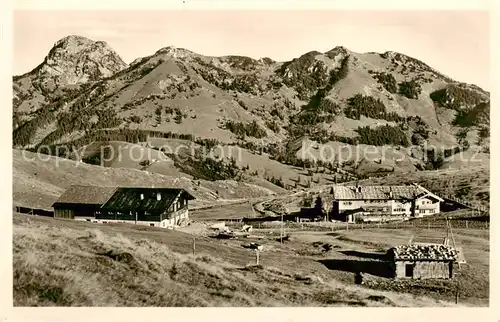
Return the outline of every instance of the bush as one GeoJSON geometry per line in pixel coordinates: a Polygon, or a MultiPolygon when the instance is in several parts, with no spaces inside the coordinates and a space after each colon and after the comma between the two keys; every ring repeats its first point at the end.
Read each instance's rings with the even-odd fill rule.
{"type": "Polygon", "coordinates": [[[398,85],[393,75],[389,73],[379,72],[375,73],[374,77],[388,92],[393,93],[397,93],[398,91],[398,85]]]}
{"type": "Polygon", "coordinates": [[[489,127],[481,127],[481,128],[478,133],[479,137],[483,139],[485,139],[489,137],[490,137],[490,131],[489,127]]]}
{"type": "Polygon", "coordinates": [[[458,110],[454,120],[452,123],[455,125],[463,127],[478,126],[482,124],[489,124],[490,112],[490,102],[484,102],[486,103],[481,103],[477,105],[470,109],[462,109],[458,110]]]}
{"type": "Polygon", "coordinates": [[[142,118],[141,117],[136,115],[133,115],[129,117],[129,121],[135,123],[140,124],[142,122],[142,118]]]}
{"type": "Polygon", "coordinates": [[[437,170],[441,168],[443,166],[444,162],[444,155],[442,151],[437,152],[437,153],[433,150],[431,150],[429,154],[428,152],[428,158],[430,154],[431,156],[428,160],[427,164],[427,168],[431,170],[437,170]]]}
{"type": "Polygon", "coordinates": [[[276,121],[266,121],[266,126],[274,132],[278,134],[279,132],[280,134],[280,129],[281,129],[279,125],[276,121]]]}
{"type": "Polygon", "coordinates": [[[411,80],[411,81],[399,83],[399,94],[400,94],[410,99],[418,99],[418,97],[421,93],[421,85],[417,82],[415,80],[411,80]]]}
{"type": "Polygon", "coordinates": [[[285,188],[285,186],[281,177],[279,178],[275,178],[274,176],[272,177],[266,177],[266,180],[272,183],[277,186],[282,187],[280,188],[285,188]]]}

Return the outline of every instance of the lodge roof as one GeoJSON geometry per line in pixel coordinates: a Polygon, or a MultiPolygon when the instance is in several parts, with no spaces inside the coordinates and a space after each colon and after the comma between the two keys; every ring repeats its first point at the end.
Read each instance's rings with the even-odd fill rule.
{"type": "Polygon", "coordinates": [[[143,211],[147,211],[151,212],[164,210],[169,207],[176,197],[181,193],[183,193],[185,198],[189,200],[195,199],[194,197],[183,189],[175,188],[119,188],[107,202],[102,207],[102,209],[107,210],[143,211]],[[157,198],[157,194],[160,194],[160,199],[157,198]]]}
{"type": "Polygon", "coordinates": [[[407,245],[401,245],[394,247],[389,250],[390,254],[392,255],[394,260],[400,260],[445,261],[455,261],[458,259],[458,255],[457,251],[453,248],[449,246],[441,244],[411,244],[407,245]]]}
{"type": "Polygon", "coordinates": [[[185,190],[180,188],[157,188],[135,187],[111,187],[72,185],[64,192],[52,206],[59,204],[76,204],[99,205],[101,208],[111,210],[127,210],[152,211],[169,207],[174,198],[182,191],[186,199],[191,200],[195,198],[185,190]],[[160,200],[157,200],[157,193],[160,193],[161,197],[160,200]],[[141,199],[141,194],[145,197],[141,199]]]}
{"type": "Polygon", "coordinates": [[[116,191],[117,187],[88,186],[82,185],[72,185],[62,194],[52,206],[55,204],[86,204],[101,205],[105,203],[113,194],[116,191]]]}
{"type": "Polygon", "coordinates": [[[418,185],[414,184],[415,185],[397,186],[342,186],[338,185],[333,187],[333,199],[340,200],[401,200],[405,199],[410,200],[425,196],[429,196],[443,202],[443,199],[442,199],[426,189],[418,185]]]}

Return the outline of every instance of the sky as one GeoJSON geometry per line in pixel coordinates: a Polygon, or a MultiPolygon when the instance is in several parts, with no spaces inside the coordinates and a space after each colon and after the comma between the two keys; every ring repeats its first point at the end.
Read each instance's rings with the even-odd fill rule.
{"type": "Polygon", "coordinates": [[[423,61],[432,67],[458,81],[475,84],[490,91],[490,36],[488,11],[345,11],[333,10],[311,11],[194,11],[190,10],[148,11],[50,11],[46,10],[26,11],[14,11],[14,74],[18,75],[29,71],[41,62],[57,40],[71,34],[105,41],[128,63],[139,57],[147,56],[166,46],[185,48],[200,54],[215,56],[226,55],[242,55],[255,58],[268,57],[278,61],[290,60],[312,50],[324,52],[338,46],[343,46],[354,52],[377,52],[394,51],[403,53],[423,61]]]}

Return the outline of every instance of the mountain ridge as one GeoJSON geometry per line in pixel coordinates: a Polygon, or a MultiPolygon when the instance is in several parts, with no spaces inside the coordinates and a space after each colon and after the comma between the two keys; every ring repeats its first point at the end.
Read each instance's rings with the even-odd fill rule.
{"type": "MultiPolygon", "coordinates": [[[[136,59],[126,66],[119,57],[115,60],[118,66],[113,73],[102,73],[73,89],[55,88],[61,92],[41,102],[37,108],[27,109],[18,108],[28,100],[14,96],[14,148],[35,148],[40,145],[69,144],[86,145],[95,141],[126,140],[136,143],[153,136],[165,137],[182,136],[205,143],[211,140],[219,144],[237,145],[250,150],[262,149],[278,160],[297,158],[277,151],[290,142],[310,139],[323,145],[329,142],[338,142],[353,147],[365,144],[380,149],[386,146],[409,148],[407,156],[412,169],[422,167],[427,145],[454,151],[458,148],[489,153],[489,124],[482,124],[489,116],[489,93],[474,85],[457,82],[419,60],[390,50],[383,53],[355,53],[342,46],[337,46],[326,52],[311,51],[289,61],[278,62],[266,57],[257,59],[244,56],[230,55],[217,57],[201,55],[186,49],[169,46],[157,50],[154,54],[136,59]]],[[[70,36],[59,41],[51,51],[57,51],[61,44],[88,47],[97,46],[101,43],[70,36]]],[[[21,88],[18,92],[33,90],[36,95],[44,96],[36,87],[37,79],[23,85],[21,76],[13,85],[21,88]]]]}

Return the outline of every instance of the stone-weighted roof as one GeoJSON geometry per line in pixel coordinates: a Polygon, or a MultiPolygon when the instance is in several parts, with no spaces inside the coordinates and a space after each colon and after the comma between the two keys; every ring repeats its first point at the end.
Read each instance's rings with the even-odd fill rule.
{"type": "Polygon", "coordinates": [[[458,258],[458,254],[456,250],[452,247],[446,245],[440,244],[411,244],[407,245],[401,245],[394,247],[389,250],[394,260],[403,260],[442,261],[456,261],[458,258]]]}

